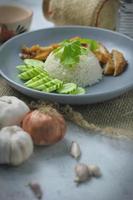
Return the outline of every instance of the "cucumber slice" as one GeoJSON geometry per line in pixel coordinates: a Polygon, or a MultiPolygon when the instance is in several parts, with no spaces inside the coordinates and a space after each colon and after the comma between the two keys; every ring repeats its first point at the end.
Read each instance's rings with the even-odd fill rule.
{"type": "Polygon", "coordinates": [[[48,87],[44,85],[43,89],[42,90],[42,91],[50,93],[51,92],[55,91],[57,89],[56,85],[55,85],[48,87]]]}
{"type": "Polygon", "coordinates": [[[51,78],[49,76],[42,73],[39,74],[26,82],[25,83],[26,86],[28,86],[28,85],[40,80],[40,79],[47,78],[49,79],[47,80],[51,80],[51,78]]]}
{"type": "Polygon", "coordinates": [[[64,94],[70,94],[75,90],[77,89],[77,85],[74,83],[66,83],[64,84],[63,85],[63,86],[57,90],[57,93],[64,94]]]}
{"type": "Polygon", "coordinates": [[[34,68],[26,71],[25,71],[18,75],[19,78],[23,80],[28,80],[36,76],[41,72],[35,68],[34,68]]]}
{"type": "Polygon", "coordinates": [[[44,88],[43,91],[50,92],[52,92],[58,89],[59,88],[61,88],[63,84],[63,82],[57,79],[54,79],[44,84],[44,88]]]}
{"type": "Polygon", "coordinates": [[[51,80],[49,78],[47,75],[46,77],[44,77],[35,81],[31,82],[28,84],[26,84],[26,86],[32,88],[41,90],[38,88],[40,85],[43,85],[51,80]]]}
{"type": "Polygon", "coordinates": [[[77,87],[77,89],[70,93],[76,95],[81,94],[85,94],[85,89],[81,87],[77,87]]]}
{"type": "Polygon", "coordinates": [[[71,95],[85,94],[85,89],[81,87],[79,87],[74,83],[63,83],[63,81],[57,79],[53,79],[48,73],[48,72],[43,69],[44,62],[32,59],[25,59],[24,62],[26,64],[19,65],[15,67],[21,72],[18,76],[18,77],[26,82],[24,83],[27,87],[47,92],[52,92],[54,91],[61,94],[73,94],[71,95]]]}
{"type": "Polygon", "coordinates": [[[44,64],[44,62],[38,60],[32,59],[24,59],[24,63],[27,65],[35,67],[39,67],[43,68],[44,64]]]}
{"type": "Polygon", "coordinates": [[[21,72],[24,72],[28,70],[33,69],[33,67],[31,66],[23,65],[19,65],[15,67],[21,72]]]}

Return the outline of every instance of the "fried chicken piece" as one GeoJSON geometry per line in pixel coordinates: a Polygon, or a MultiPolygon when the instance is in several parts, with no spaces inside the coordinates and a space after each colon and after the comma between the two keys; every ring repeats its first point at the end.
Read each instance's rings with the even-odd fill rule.
{"type": "Polygon", "coordinates": [[[30,48],[25,46],[23,47],[22,48],[21,52],[25,54],[29,54],[34,52],[35,54],[40,48],[40,46],[38,45],[34,45],[31,47],[30,48]]]}
{"type": "Polygon", "coordinates": [[[99,48],[95,51],[93,52],[101,64],[106,64],[107,63],[110,56],[110,54],[108,50],[107,51],[107,47],[106,49],[100,42],[99,44],[99,48]]]}
{"type": "Polygon", "coordinates": [[[104,67],[103,71],[104,75],[113,75],[114,73],[114,69],[115,71],[113,60],[112,61],[112,56],[110,55],[108,59],[108,61],[104,66],[104,67]]]}
{"type": "Polygon", "coordinates": [[[104,73],[106,75],[111,75],[116,76],[122,73],[125,69],[127,65],[127,62],[124,57],[122,53],[114,49],[113,49],[108,59],[108,61],[104,66],[103,74],[104,73]]]}
{"type": "Polygon", "coordinates": [[[81,37],[77,36],[70,38],[71,42],[73,40],[81,39],[81,37]]]}
{"type": "Polygon", "coordinates": [[[112,75],[116,76],[122,73],[125,69],[127,65],[127,62],[124,57],[122,53],[118,51],[113,49],[111,53],[112,54],[112,58],[114,66],[114,74],[112,75]]]}
{"type": "Polygon", "coordinates": [[[52,45],[51,45],[47,47],[40,47],[40,52],[38,52],[34,58],[34,59],[41,60],[45,60],[51,52],[55,49],[59,47],[59,45],[58,44],[54,44],[52,45]]]}
{"type": "Polygon", "coordinates": [[[46,59],[51,52],[52,51],[43,51],[45,52],[41,52],[34,57],[33,58],[33,59],[42,60],[40,61],[46,60],[46,59]]]}
{"type": "Polygon", "coordinates": [[[51,45],[53,49],[55,49],[61,46],[57,43],[55,43],[51,45]]]}
{"type": "Polygon", "coordinates": [[[44,52],[50,52],[59,47],[59,44],[53,43],[55,44],[53,44],[49,46],[43,46],[45,47],[41,46],[40,45],[40,49],[39,47],[40,51],[39,53],[44,52]]]}
{"type": "Polygon", "coordinates": [[[31,58],[39,60],[45,60],[50,53],[55,49],[59,47],[59,44],[57,43],[55,43],[49,46],[47,46],[33,45],[33,46],[29,48],[30,47],[24,47],[22,48],[20,57],[23,59],[27,58],[31,58]]]}

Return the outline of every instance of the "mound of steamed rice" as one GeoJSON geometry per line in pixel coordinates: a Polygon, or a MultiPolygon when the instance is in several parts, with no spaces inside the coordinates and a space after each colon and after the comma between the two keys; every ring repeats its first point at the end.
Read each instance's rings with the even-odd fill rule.
{"type": "Polygon", "coordinates": [[[80,62],[74,66],[70,67],[69,66],[65,66],[60,62],[59,58],[55,57],[56,56],[52,53],[48,56],[46,60],[44,65],[44,69],[54,78],[56,78],[64,81],[65,82],[70,82],[75,83],[79,86],[80,86],[84,87],[89,85],[89,86],[98,82],[102,79],[102,69],[95,55],[91,52],[89,52],[88,55],[81,55],[80,58],[80,62]]]}

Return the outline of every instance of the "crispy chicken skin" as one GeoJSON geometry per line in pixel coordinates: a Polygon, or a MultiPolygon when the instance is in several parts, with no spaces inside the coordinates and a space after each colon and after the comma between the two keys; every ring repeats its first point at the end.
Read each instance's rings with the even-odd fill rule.
{"type": "Polygon", "coordinates": [[[104,65],[104,69],[103,71],[104,75],[111,75],[116,76],[122,73],[125,69],[127,65],[127,62],[124,57],[122,53],[114,49],[113,49],[108,60],[108,62],[104,65]]]}
{"type": "Polygon", "coordinates": [[[59,44],[56,43],[52,44],[53,45],[43,47],[38,45],[33,45],[33,46],[29,48],[30,47],[23,47],[21,51],[21,55],[20,56],[22,59],[29,58],[40,60],[45,60],[51,52],[55,49],[59,47],[59,44]]]}
{"type": "Polygon", "coordinates": [[[104,47],[100,42],[99,44],[99,48],[95,51],[94,52],[95,55],[101,64],[105,64],[108,62],[109,56],[110,58],[109,52],[106,47],[104,47]]]}
{"type": "Polygon", "coordinates": [[[100,42],[99,44],[99,48],[95,51],[93,52],[99,61],[104,67],[103,66],[103,71],[104,75],[111,75],[116,76],[122,73],[125,69],[127,65],[127,62],[124,57],[122,53],[114,49],[113,49],[111,53],[110,54],[106,47],[104,47],[100,42]]]}
{"type": "Polygon", "coordinates": [[[104,75],[113,75],[114,73],[114,63],[113,62],[111,54],[108,59],[108,61],[104,66],[104,70],[103,71],[104,75]]]}
{"type": "Polygon", "coordinates": [[[111,53],[112,54],[112,58],[114,66],[114,74],[112,75],[116,76],[122,73],[125,69],[127,65],[127,62],[124,57],[122,53],[118,51],[113,49],[111,53]]]}

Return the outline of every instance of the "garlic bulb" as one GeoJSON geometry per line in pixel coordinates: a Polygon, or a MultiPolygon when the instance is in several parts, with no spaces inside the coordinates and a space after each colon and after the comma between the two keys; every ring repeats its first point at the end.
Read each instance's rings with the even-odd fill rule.
{"type": "Polygon", "coordinates": [[[30,109],[29,108],[24,102],[13,96],[4,96],[0,97],[0,128],[7,126],[18,125],[20,125],[20,123],[22,120],[25,114],[29,112],[30,109]]]}
{"type": "Polygon", "coordinates": [[[77,142],[73,141],[71,145],[70,152],[70,153],[72,156],[73,157],[76,159],[77,159],[81,156],[81,152],[79,144],[77,142]]]}
{"type": "Polygon", "coordinates": [[[28,159],[33,152],[33,143],[31,137],[21,128],[17,126],[8,126],[10,127],[5,127],[0,130],[0,164],[5,164],[18,165],[28,159]]]}

